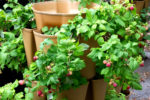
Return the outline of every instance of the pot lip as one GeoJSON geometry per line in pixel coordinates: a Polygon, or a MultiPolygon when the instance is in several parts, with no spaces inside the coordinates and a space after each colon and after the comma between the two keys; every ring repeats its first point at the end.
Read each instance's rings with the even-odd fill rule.
{"type": "Polygon", "coordinates": [[[31,32],[35,29],[27,28],[23,28],[22,31],[26,31],[31,32]]]}
{"type": "Polygon", "coordinates": [[[34,13],[47,15],[58,16],[74,16],[80,13],[79,9],[78,12],[74,13],[54,13],[42,11],[39,11],[34,8],[35,5],[42,4],[50,2],[57,2],[55,1],[44,1],[46,2],[33,3],[33,5],[32,9],[34,12],[34,13]]]}
{"type": "Polygon", "coordinates": [[[143,1],[134,1],[137,2],[145,2],[143,1]]]}
{"type": "Polygon", "coordinates": [[[90,81],[99,81],[103,80],[104,82],[104,78],[100,78],[98,79],[94,79],[90,81]]]}
{"type": "Polygon", "coordinates": [[[57,36],[55,35],[47,35],[43,34],[40,32],[38,32],[40,31],[36,29],[36,31],[34,28],[33,32],[36,36],[45,37],[53,38],[57,38],[57,36]]]}
{"type": "Polygon", "coordinates": [[[144,3],[144,1],[134,1],[134,3],[144,3]]]}

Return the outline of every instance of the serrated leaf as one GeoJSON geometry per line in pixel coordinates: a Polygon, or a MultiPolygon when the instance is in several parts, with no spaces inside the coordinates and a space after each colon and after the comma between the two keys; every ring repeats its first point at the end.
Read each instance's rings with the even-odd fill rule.
{"type": "Polygon", "coordinates": [[[143,37],[145,38],[143,39],[150,40],[150,35],[147,35],[143,37]]]}
{"type": "Polygon", "coordinates": [[[102,68],[101,75],[105,75],[109,72],[109,68],[104,68],[103,70],[102,68]]]}
{"type": "Polygon", "coordinates": [[[97,28],[97,24],[93,24],[95,25],[92,25],[92,29],[95,30],[97,28]]]}
{"type": "Polygon", "coordinates": [[[123,27],[125,27],[125,23],[120,19],[118,17],[115,21],[115,22],[123,27]]]}
{"type": "Polygon", "coordinates": [[[141,37],[140,34],[136,33],[135,36],[135,37],[137,40],[141,37]]]}
{"type": "Polygon", "coordinates": [[[88,31],[88,37],[90,38],[96,33],[94,31],[90,31],[89,33],[88,31]]]}
{"type": "Polygon", "coordinates": [[[99,52],[98,55],[97,55],[99,60],[101,60],[102,55],[103,56],[102,52],[99,52]]]}
{"type": "Polygon", "coordinates": [[[142,90],[142,88],[141,84],[134,81],[131,83],[133,88],[137,90],[142,90]]]}
{"type": "Polygon", "coordinates": [[[118,61],[118,57],[116,55],[112,55],[110,56],[112,61],[118,61]]]}
{"type": "Polygon", "coordinates": [[[89,29],[90,28],[86,25],[81,26],[78,30],[79,32],[80,33],[84,33],[88,31],[89,29]]]}
{"type": "Polygon", "coordinates": [[[139,64],[137,60],[133,58],[130,58],[129,61],[129,68],[132,70],[134,70],[138,68],[139,66],[139,64]]]}
{"type": "Polygon", "coordinates": [[[106,30],[106,29],[105,25],[101,24],[99,26],[99,30],[106,30]]]}
{"type": "Polygon", "coordinates": [[[103,37],[99,37],[97,41],[99,45],[103,44],[104,42],[104,41],[103,37]]]}
{"type": "Polygon", "coordinates": [[[45,33],[49,30],[47,26],[45,26],[42,28],[42,32],[45,33]]]}
{"type": "Polygon", "coordinates": [[[118,29],[120,30],[116,33],[122,36],[126,35],[125,34],[125,30],[123,29],[118,29]]]}

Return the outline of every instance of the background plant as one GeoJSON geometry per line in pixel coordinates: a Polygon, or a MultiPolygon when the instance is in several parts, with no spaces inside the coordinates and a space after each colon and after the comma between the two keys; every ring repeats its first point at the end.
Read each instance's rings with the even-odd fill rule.
{"type": "MultiPolygon", "coordinates": [[[[141,15],[140,15],[143,22],[146,22],[150,20],[150,14],[149,16],[150,11],[150,7],[146,8],[141,11],[141,15]]],[[[150,29],[149,30],[150,32],[150,29]]]]}
{"type": "Polygon", "coordinates": [[[5,86],[1,87],[0,88],[0,99],[3,100],[32,100],[31,97],[33,97],[33,94],[27,92],[29,91],[26,89],[26,93],[25,91],[26,95],[25,97],[23,92],[16,93],[15,87],[16,88],[17,88],[19,84],[17,83],[19,83],[17,79],[15,82],[6,84],[5,86]]]}
{"type": "Polygon", "coordinates": [[[1,34],[2,38],[1,40],[2,44],[0,48],[0,54],[4,55],[0,57],[0,65],[2,69],[5,67],[10,67],[8,68],[14,69],[18,71],[23,67],[27,66],[26,64],[26,60],[22,36],[22,29],[26,27],[29,28],[33,28],[37,25],[35,25],[35,21],[33,19],[34,15],[32,10],[32,6],[33,5],[29,4],[25,6],[24,6],[18,3],[18,0],[8,0],[8,3],[4,5],[5,10],[1,10],[1,13],[0,18],[2,18],[1,30],[1,34]],[[12,9],[9,12],[5,9],[10,8],[12,9]],[[6,27],[7,25],[7,29],[6,27]]]}

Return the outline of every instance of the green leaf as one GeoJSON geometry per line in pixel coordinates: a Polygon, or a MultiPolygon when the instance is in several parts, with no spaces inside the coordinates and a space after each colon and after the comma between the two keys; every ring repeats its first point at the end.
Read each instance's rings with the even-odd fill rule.
{"type": "Polygon", "coordinates": [[[15,96],[15,100],[22,100],[23,96],[24,98],[23,92],[19,92],[21,93],[17,93],[15,96]]]}
{"type": "Polygon", "coordinates": [[[107,67],[107,68],[102,69],[101,74],[102,75],[104,75],[108,74],[110,68],[107,67]]]}
{"type": "Polygon", "coordinates": [[[25,96],[25,100],[33,100],[33,94],[31,93],[27,93],[25,96]]]}
{"type": "Polygon", "coordinates": [[[115,21],[115,22],[123,27],[125,27],[125,23],[120,19],[118,17],[115,21]]]}
{"type": "Polygon", "coordinates": [[[104,41],[103,37],[99,37],[97,41],[99,45],[103,44],[104,42],[104,41]]]}
{"type": "Polygon", "coordinates": [[[16,57],[17,55],[17,54],[16,50],[14,50],[10,52],[10,54],[12,57],[16,57]]]}
{"type": "Polygon", "coordinates": [[[106,26],[106,31],[112,33],[114,32],[114,29],[109,26],[106,26]]]}
{"type": "Polygon", "coordinates": [[[100,36],[104,36],[106,33],[107,32],[100,32],[100,36]]]}
{"type": "Polygon", "coordinates": [[[125,30],[123,29],[118,29],[120,30],[116,33],[122,36],[126,35],[125,34],[125,30]]]}
{"type": "Polygon", "coordinates": [[[83,46],[84,48],[84,52],[86,49],[87,51],[89,47],[90,46],[84,43],[82,43],[78,46],[83,46]]]}
{"type": "Polygon", "coordinates": [[[47,45],[52,45],[53,43],[53,41],[48,38],[49,39],[45,39],[40,45],[40,49],[42,49],[43,50],[46,44],[47,45]]]}
{"type": "Polygon", "coordinates": [[[101,59],[103,55],[103,53],[101,52],[99,52],[98,55],[97,55],[99,60],[101,60],[101,59]]]}
{"type": "MultiPolygon", "coordinates": [[[[84,25],[82,26],[78,29],[79,34],[80,33],[84,33],[88,31],[89,29],[90,28],[86,25],[84,25]]],[[[78,35],[78,34],[77,33],[77,35],[78,35]]]]}
{"type": "Polygon", "coordinates": [[[110,58],[111,56],[111,61],[118,61],[118,57],[115,55],[111,55],[110,58]]]}
{"type": "Polygon", "coordinates": [[[106,29],[105,25],[101,24],[99,26],[99,30],[106,30],[106,29]]]}
{"type": "Polygon", "coordinates": [[[95,31],[89,31],[88,33],[88,37],[91,38],[95,33],[95,31]]]}
{"type": "Polygon", "coordinates": [[[142,88],[141,84],[134,81],[133,80],[131,84],[134,89],[138,90],[142,90],[142,88]]]}
{"type": "Polygon", "coordinates": [[[46,26],[42,28],[42,32],[45,33],[50,30],[48,28],[47,26],[46,26]]]}
{"type": "Polygon", "coordinates": [[[97,28],[97,24],[93,24],[95,25],[92,25],[92,29],[95,30],[97,28]]]}
{"type": "Polygon", "coordinates": [[[132,70],[134,70],[138,68],[139,66],[139,65],[138,61],[134,58],[131,57],[129,60],[129,68],[132,70]]]}
{"type": "Polygon", "coordinates": [[[135,37],[137,40],[141,37],[140,34],[136,33],[135,36],[135,37]]]}
{"type": "Polygon", "coordinates": [[[147,35],[143,37],[145,38],[143,39],[150,40],[150,35],[147,35]]]}

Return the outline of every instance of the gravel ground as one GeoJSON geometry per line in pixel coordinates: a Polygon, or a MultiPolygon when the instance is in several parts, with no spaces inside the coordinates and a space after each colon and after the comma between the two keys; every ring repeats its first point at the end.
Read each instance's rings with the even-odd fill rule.
{"type": "Polygon", "coordinates": [[[145,66],[144,67],[140,67],[137,71],[141,76],[141,83],[143,87],[143,90],[138,91],[140,90],[131,90],[131,94],[129,100],[150,100],[150,59],[146,59],[148,60],[145,60],[145,66]]]}

